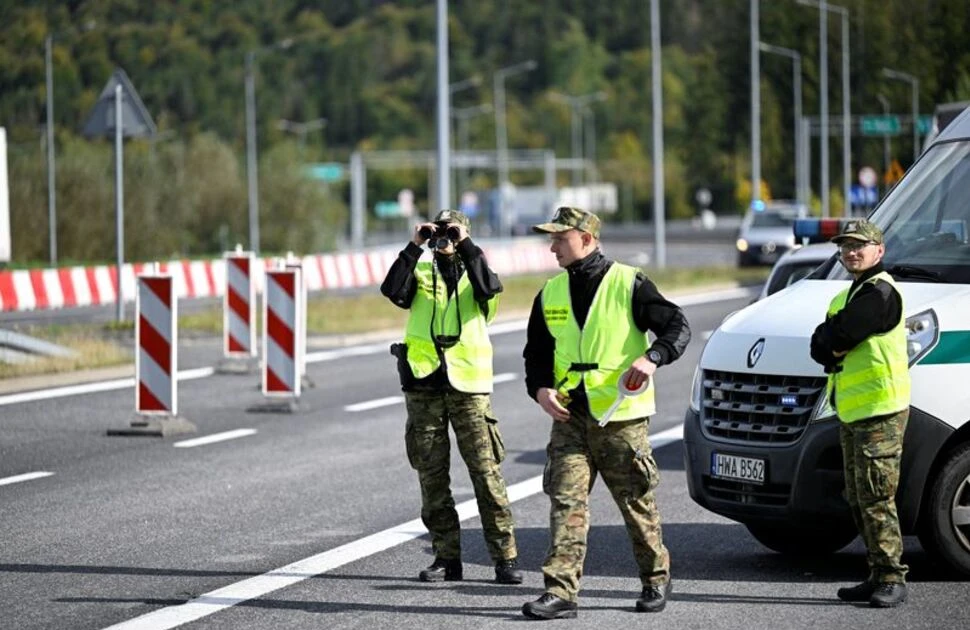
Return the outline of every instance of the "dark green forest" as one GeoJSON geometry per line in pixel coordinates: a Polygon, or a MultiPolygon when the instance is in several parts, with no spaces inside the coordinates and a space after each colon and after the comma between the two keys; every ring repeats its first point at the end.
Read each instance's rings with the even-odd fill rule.
{"type": "MultiPolygon", "coordinates": [[[[354,150],[434,149],[435,137],[435,0],[101,0],[52,2],[0,1],[0,123],[7,131],[14,261],[22,264],[47,260],[47,212],[45,40],[51,34],[57,166],[57,229],[60,261],[109,260],[114,249],[114,190],[111,142],[82,138],[80,129],[115,67],[125,70],[160,130],[156,138],[127,141],[125,151],[126,259],[210,255],[247,238],[244,72],[246,51],[255,51],[262,250],[316,252],[337,248],[347,235],[347,184],[324,186],[303,176],[305,162],[346,162],[354,150]],[[280,120],[303,122],[326,118],[325,127],[297,136],[281,128],[280,120]]],[[[628,192],[616,220],[648,220],[652,213],[650,28],[648,0],[452,0],[449,4],[450,82],[479,77],[480,86],[453,94],[453,108],[491,103],[495,70],[533,58],[538,68],[506,80],[509,148],[554,149],[561,158],[570,156],[570,109],[551,95],[604,92],[608,98],[591,106],[600,174],[628,192]]],[[[661,0],[666,207],[672,219],[693,216],[695,190],[710,188],[716,212],[738,213],[750,193],[749,0],[661,0]]],[[[883,66],[918,77],[920,112],[930,113],[936,103],[970,99],[970,8],[968,0],[841,0],[849,12],[852,114],[881,114],[880,94],[899,115],[910,113],[910,85],[881,76],[883,66]]],[[[771,197],[794,197],[792,65],[788,58],[761,54],[762,176],[771,197]]],[[[760,0],[760,40],[799,51],[802,55],[805,116],[819,115],[819,10],[790,0],[760,0]]],[[[423,168],[369,174],[368,205],[411,187],[421,209],[427,209],[428,175],[423,168]]],[[[839,115],[841,106],[841,22],[834,14],[828,21],[830,114],[839,115]]],[[[852,167],[882,166],[882,138],[855,138],[852,167]]],[[[471,149],[495,149],[494,117],[487,115],[468,120],[471,149]]],[[[842,208],[841,140],[831,142],[832,209],[842,208]]],[[[906,168],[912,160],[912,140],[904,133],[893,139],[893,154],[906,168]]],[[[472,171],[471,187],[484,191],[495,186],[494,171],[472,171]]],[[[512,172],[513,183],[530,186],[541,182],[542,173],[512,172]]],[[[813,149],[812,189],[818,195],[817,149],[813,149]]],[[[378,230],[381,221],[371,214],[368,227],[378,230]]]]}

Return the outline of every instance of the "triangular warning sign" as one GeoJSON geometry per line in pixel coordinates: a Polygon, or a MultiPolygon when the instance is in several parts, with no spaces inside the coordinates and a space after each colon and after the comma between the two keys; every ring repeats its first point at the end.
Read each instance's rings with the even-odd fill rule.
{"type": "Polygon", "coordinates": [[[120,85],[122,93],[122,136],[127,137],[153,137],[156,133],[157,129],[142,101],[126,74],[121,68],[117,68],[102,91],[83,128],[82,133],[85,137],[113,136],[115,132],[115,88],[120,85]]]}
{"type": "Polygon", "coordinates": [[[904,171],[897,159],[893,159],[884,175],[884,183],[889,186],[892,186],[902,178],[904,174],[904,171]]]}

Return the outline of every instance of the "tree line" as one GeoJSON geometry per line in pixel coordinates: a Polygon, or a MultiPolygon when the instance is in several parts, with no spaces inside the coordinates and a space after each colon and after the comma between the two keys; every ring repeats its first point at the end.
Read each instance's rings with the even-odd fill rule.
{"type": "MultiPolygon", "coordinates": [[[[262,249],[269,251],[323,251],[338,246],[347,234],[347,186],[339,183],[327,189],[303,174],[307,162],[346,162],[354,150],[433,149],[436,97],[435,4],[434,0],[267,0],[133,2],[129,0],[3,3],[0,12],[0,124],[7,129],[14,259],[23,264],[47,259],[45,38],[52,35],[59,251],[62,260],[108,260],[114,251],[112,142],[81,138],[80,130],[114,68],[124,68],[161,131],[155,139],[126,143],[126,258],[210,255],[247,239],[244,80],[246,52],[254,51],[256,81],[262,249]],[[295,137],[279,121],[304,122],[326,118],[324,127],[295,137]]],[[[553,95],[606,94],[605,100],[590,104],[586,120],[595,125],[596,159],[603,180],[617,183],[624,192],[621,218],[646,221],[652,216],[650,3],[643,0],[453,0],[449,3],[450,81],[478,78],[478,86],[453,94],[453,108],[492,102],[495,71],[531,58],[537,69],[506,80],[509,148],[554,149],[560,158],[572,155],[570,109],[553,95]]],[[[693,216],[695,191],[707,187],[718,212],[739,212],[750,192],[749,0],[661,0],[666,208],[672,218],[693,216]]],[[[894,113],[909,114],[910,86],[881,76],[883,66],[918,76],[920,111],[930,112],[935,103],[970,98],[970,5],[964,0],[841,0],[849,12],[851,108],[855,114],[881,114],[880,96],[888,100],[894,113]]],[[[775,199],[794,197],[793,85],[790,60],[761,54],[762,172],[765,187],[775,199]]],[[[789,0],[760,1],[760,40],[801,52],[806,116],[819,111],[819,10],[789,0]]],[[[402,187],[414,190],[419,203],[434,195],[422,170],[372,172],[368,178],[368,200],[391,199],[402,187]]],[[[841,25],[836,15],[828,23],[830,113],[840,114],[841,25]]],[[[494,117],[485,115],[468,120],[470,149],[493,150],[495,145],[494,117]]],[[[853,140],[854,171],[863,165],[882,166],[882,138],[857,138],[853,140]]],[[[842,162],[831,160],[832,207],[841,204],[842,162]]],[[[494,171],[472,171],[469,187],[483,191],[496,186],[494,171]]],[[[893,138],[893,154],[906,166],[913,158],[910,138],[893,138]]],[[[516,185],[539,185],[542,173],[512,173],[516,185]]],[[[832,138],[832,156],[840,156],[839,136],[832,138]]],[[[813,192],[818,195],[817,160],[813,167],[813,192]]]]}

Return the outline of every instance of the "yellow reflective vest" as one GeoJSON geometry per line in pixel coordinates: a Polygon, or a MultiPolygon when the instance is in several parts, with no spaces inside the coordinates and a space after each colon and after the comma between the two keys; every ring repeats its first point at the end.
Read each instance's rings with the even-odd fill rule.
{"type": "MultiPolygon", "coordinates": [[[[593,418],[600,419],[617,397],[619,378],[636,359],[644,354],[648,346],[647,334],[636,327],[632,313],[633,290],[638,269],[615,262],[607,271],[592,301],[584,326],[580,328],[572,309],[568,274],[563,272],[549,280],[544,286],[541,297],[545,323],[555,341],[554,374],[558,389],[565,393],[583,383],[593,418]]],[[[653,378],[648,389],[640,395],[627,397],[610,418],[612,422],[652,416],[656,411],[653,378]]]]}
{"type": "Polygon", "coordinates": [[[469,393],[489,393],[493,390],[492,349],[486,326],[495,316],[497,297],[490,298],[487,320],[474,298],[473,289],[466,272],[459,278],[456,293],[449,298],[445,281],[434,269],[431,262],[418,262],[414,272],[418,288],[411,304],[405,335],[408,363],[416,379],[426,378],[440,367],[440,359],[432,338],[432,328],[435,336],[457,338],[457,343],[443,350],[448,380],[456,390],[469,393]],[[459,329],[459,311],[462,320],[459,329]]]}
{"type": "MultiPolygon", "coordinates": [[[[910,378],[908,364],[907,339],[903,316],[890,332],[870,336],[843,356],[841,372],[829,374],[827,386],[827,395],[834,396],[834,406],[840,421],[848,423],[867,418],[895,413],[906,409],[910,403],[910,378]]],[[[832,316],[841,311],[852,297],[848,287],[834,297],[828,309],[828,315],[832,316]]],[[[895,288],[895,282],[887,272],[881,272],[868,279],[857,287],[856,292],[865,283],[887,282],[895,288]]]]}

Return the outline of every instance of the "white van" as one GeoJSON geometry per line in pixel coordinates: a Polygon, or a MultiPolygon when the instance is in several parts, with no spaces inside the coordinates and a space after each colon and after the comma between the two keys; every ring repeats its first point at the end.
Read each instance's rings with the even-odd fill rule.
{"type": "MultiPolygon", "coordinates": [[[[838,422],[824,395],[826,376],[809,355],[810,335],[823,320],[832,297],[850,283],[850,277],[834,257],[806,279],[727,317],[707,341],[696,372],[684,430],[685,460],[691,498],[705,508],[744,524],[759,542],[781,553],[810,554],[834,552],[855,538],[856,531],[842,496],[843,482],[838,422]]],[[[884,266],[896,279],[904,300],[912,381],[911,413],[905,440],[897,503],[903,534],[917,534],[923,547],[963,573],[970,574],[970,242],[970,112],[965,112],[948,125],[869,218],[884,231],[886,243],[884,266]]],[[[805,224],[825,237],[837,234],[838,222],[819,220],[805,224]]]]}

